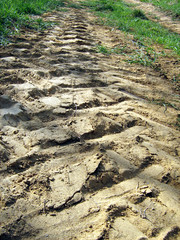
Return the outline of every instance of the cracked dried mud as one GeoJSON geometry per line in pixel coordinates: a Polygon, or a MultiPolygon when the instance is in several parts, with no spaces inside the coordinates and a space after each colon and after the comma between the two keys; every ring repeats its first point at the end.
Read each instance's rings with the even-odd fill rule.
{"type": "Polygon", "coordinates": [[[143,240],[147,239],[162,240],[180,239],[180,208],[179,204],[180,182],[179,157],[180,147],[179,132],[174,125],[179,113],[177,109],[168,106],[152,104],[148,99],[164,98],[173,104],[179,101],[177,92],[170,78],[178,71],[179,63],[175,60],[161,62],[161,69],[165,73],[146,67],[128,63],[122,60],[125,55],[105,55],[96,52],[96,46],[99,42],[111,47],[120,44],[130,49],[136,48],[131,38],[119,31],[95,23],[93,16],[84,9],[70,9],[66,12],[55,12],[44,14],[44,19],[58,22],[53,28],[38,33],[32,30],[22,30],[21,35],[14,38],[14,42],[5,47],[0,48],[0,171],[0,240],[11,240],[41,240],[45,239],[56,240],[80,239],[99,240],[105,239],[132,240],[143,240]]]}

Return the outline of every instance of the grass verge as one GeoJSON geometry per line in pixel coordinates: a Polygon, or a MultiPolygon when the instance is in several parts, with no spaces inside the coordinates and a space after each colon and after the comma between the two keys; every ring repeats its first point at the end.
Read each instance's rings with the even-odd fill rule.
{"type": "Polygon", "coordinates": [[[127,5],[127,4],[120,0],[115,1],[111,0],[88,0],[83,4],[91,8],[91,9],[96,11],[101,18],[103,24],[109,25],[117,28],[120,30],[134,35],[135,40],[141,41],[144,46],[146,44],[150,46],[156,43],[160,44],[167,48],[172,49],[176,54],[180,55],[180,38],[179,34],[173,33],[159,24],[152,21],[147,18],[143,11],[139,10],[135,10],[127,5]]]}
{"type": "Polygon", "coordinates": [[[30,15],[39,15],[45,12],[50,10],[59,8],[64,6],[64,1],[62,0],[8,0],[0,0],[0,44],[4,44],[8,42],[8,36],[9,36],[14,33],[18,32],[19,29],[23,26],[38,29],[43,29],[45,28],[50,24],[43,22],[41,18],[35,19],[31,18],[30,15]]]}
{"type": "Polygon", "coordinates": [[[161,1],[157,0],[139,0],[142,2],[147,2],[159,7],[160,8],[163,10],[164,10],[172,14],[173,16],[174,17],[180,19],[180,1],[178,0],[159,0],[161,1]]]}

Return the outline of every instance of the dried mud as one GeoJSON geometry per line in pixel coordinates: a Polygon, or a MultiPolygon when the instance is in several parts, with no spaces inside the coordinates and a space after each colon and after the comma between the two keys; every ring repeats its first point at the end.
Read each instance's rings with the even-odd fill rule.
{"type": "Polygon", "coordinates": [[[43,15],[45,19],[58,22],[54,27],[41,33],[37,33],[32,30],[24,31],[7,47],[0,49],[0,126],[0,170],[1,174],[0,195],[0,206],[1,210],[0,219],[0,239],[12,240],[19,239],[49,239],[54,240],[67,239],[97,239],[140,240],[151,239],[160,240],[180,239],[180,225],[179,186],[180,181],[179,160],[179,132],[174,126],[179,112],[175,108],[153,104],[146,99],[164,98],[168,101],[177,104],[178,96],[173,84],[170,80],[173,71],[177,72],[177,65],[172,63],[171,71],[166,68],[166,74],[141,65],[131,65],[123,61],[124,56],[116,55],[106,56],[95,51],[95,47],[100,42],[108,46],[114,46],[118,43],[125,46],[129,49],[136,47],[131,39],[121,33],[93,23],[91,15],[83,10],[72,9],[65,13],[61,12],[55,12],[43,15]]]}

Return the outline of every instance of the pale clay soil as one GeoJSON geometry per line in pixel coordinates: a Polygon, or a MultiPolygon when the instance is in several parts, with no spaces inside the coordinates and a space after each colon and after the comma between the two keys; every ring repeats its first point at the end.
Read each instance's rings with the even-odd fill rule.
{"type": "Polygon", "coordinates": [[[67,12],[55,12],[43,15],[45,19],[55,21],[59,23],[52,28],[43,32],[23,30],[8,47],[0,47],[0,173],[0,240],[42,240],[46,239],[55,240],[101,240],[106,239],[115,240],[144,240],[148,239],[161,240],[180,240],[180,204],[179,200],[180,184],[179,154],[180,150],[179,132],[175,126],[176,121],[179,111],[172,107],[165,105],[157,105],[148,100],[163,99],[178,106],[179,96],[171,78],[179,72],[179,62],[174,58],[163,57],[159,61],[159,70],[125,62],[126,56],[139,47],[131,35],[124,35],[121,31],[98,25],[93,16],[85,10],[71,9],[67,12]],[[126,47],[126,55],[104,55],[96,52],[96,45],[100,43],[110,47],[119,46],[126,47]]]}

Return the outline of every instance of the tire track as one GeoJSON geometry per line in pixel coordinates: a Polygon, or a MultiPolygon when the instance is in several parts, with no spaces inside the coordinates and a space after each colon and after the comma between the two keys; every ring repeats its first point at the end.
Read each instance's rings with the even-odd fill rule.
{"type": "Polygon", "coordinates": [[[135,4],[135,8],[143,10],[148,16],[151,20],[159,23],[163,26],[167,28],[172,31],[177,33],[180,34],[180,25],[178,19],[175,22],[172,18],[174,17],[170,16],[167,16],[162,10],[150,3],[147,3],[136,0],[126,0],[124,1],[131,4],[135,4]]]}
{"type": "Polygon", "coordinates": [[[127,64],[119,61],[118,57],[105,56],[96,52],[95,47],[100,40],[113,39],[110,30],[91,23],[91,19],[85,11],[73,9],[65,13],[55,12],[46,16],[46,20],[51,20],[60,23],[53,28],[42,33],[25,32],[6,48],[1,48],[1,58],[0,67],[1,71],[0,120],[1,130],[0,134],[1,178],[1,193],[0,197],[1,217],[1,226],[0,235],[1,239],[131,239],[168,239],[172,235],[178,238],[179,230],[179,145],[178,132],[165,123],[177,115],[177,111],[167,108],[167,117],[163,111],[163,107],[155,106],[147,101],[147,96],[151,98],[161,94],[172,99],[173,90],[159,74],[151,69],[127,64]]]}

